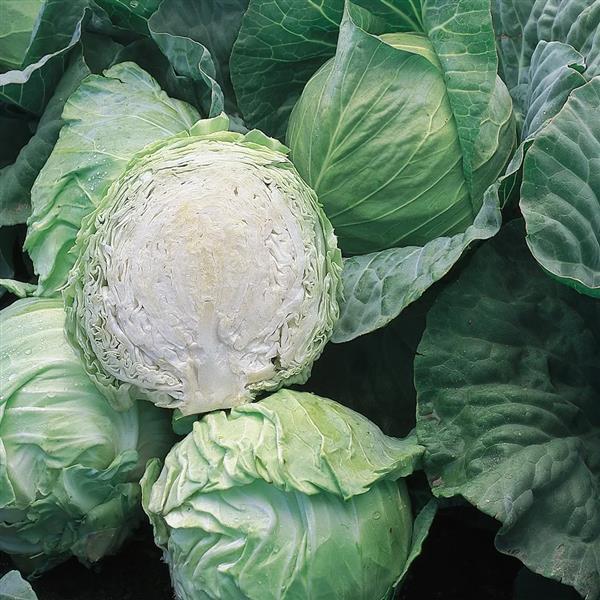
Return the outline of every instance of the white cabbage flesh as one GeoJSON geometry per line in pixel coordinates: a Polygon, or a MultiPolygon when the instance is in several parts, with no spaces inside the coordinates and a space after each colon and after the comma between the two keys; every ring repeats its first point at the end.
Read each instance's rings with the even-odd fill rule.
{"type": "Polygon", "coordinates": [[[254,145],[192,138],[165,145],[135,163],[113,186],[98,211],[87,244],[75,269],[81,294],[76,294],[73,306],[101,369],[120,382],[128,383],[153,393],[153,401],[162,406],[178,407],[186,415],[234,406],[251,400],[256,391],[278,388],[284,382],[303,381],[330,334],[338,309],[339,259],[331,226],[325,221],[312,190],[304,184],[283,154],[254,145]]]}

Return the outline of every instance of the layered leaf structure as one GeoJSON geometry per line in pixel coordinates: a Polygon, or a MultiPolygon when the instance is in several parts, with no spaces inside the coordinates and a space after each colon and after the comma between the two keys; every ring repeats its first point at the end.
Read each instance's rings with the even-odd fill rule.
{"type": "Polygon", "coordinates": [[[337,317],[341,280],[341,258],[333,231],[314,194],[287,159],[285,146],[255,130],[244,135],[228,131],[228,118],[223,116],[197,122],[190,130],[145,148],[131,161],[81,226],[74,253],[77,258],[63,294],[67,308],[69,337],[94,381],[117,407],[127,406],[141,389],[157,405],[179,409],[187,415],[249,403],[259,393],[294,383],[303,383],[331,335],[337,317]]]}
{"type": "Polygon", "coordinates": [[[64,336],[64,312],[61,300],[33,298],[17,301],[0,313],[0,375],[2,382],[0,401],[0,549],[14,557],[22,568],[37,574],[75,555],[88,565],[115,551],[139,522],[140,477],[147,459],[164,456],[173,442],[168,415],[147,403],[139,402],[123,413],[115,411],[92,383],[64,336]]]}
{"type": "Polygon", "coordinates": [[[387,598],[392,587],[401,578],[427,530],[432,513],[414,523],[404,478],[418,465],[421,449],[411,437],[404,440],[387,437],[364,417],[328,399],[304,393],[282,390],[255,404],[236,408],[229,413],[216,412],[195,423],[193,432],[171,450],[162,469],[159,461],[150,462],[142,483],[144,507],[153,524],[156,542],[164,549],[177,595],[187,600],[202,594],[207,598],[305,598],[317,595],[339,598],[387,598]]]}
{"type": "Polygon", "coordinates": [[[522,145],[514,159],[521,162],[526,151],[523,167],[520,207],[525,219],[528,245],[535,258],[550,275],[583,293],[596,297],[600,295],[600,186],[596,176],[600,151],[598,126],[600,77],[600,2],[578,0],[534,2],[508,1],[495,3],[494,16],[502,73],[512,95],[521,127],[522,145]]]}

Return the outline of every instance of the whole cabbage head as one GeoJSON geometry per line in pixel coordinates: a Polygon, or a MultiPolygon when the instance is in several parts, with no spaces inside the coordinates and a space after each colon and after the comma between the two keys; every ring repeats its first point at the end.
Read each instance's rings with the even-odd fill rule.
{"type": "Polygon", "coordinates": [[[153,523],[156,543],[164,549],[177,597],[181,600],[205,599],[253,600],[334,598],[340,600],[384,600],[406,569],[413,540],[413,517],[406,487],[402,478],[410,473],[423,448],[408,441],[388,437],[363,416],[328,399],[301,392],[281,390],[259,402],[234,408],[230,413],[217,411],[194,423],[193,431],[170,451],[161,470],[160,460],[150,462],[142,481],[143,507],[153,523]]]}
{"type": "Polygon", "coordinates": [[[149,458],[164,456],[173,442],[169,415],[146,402],[137,402],[128,411],[116,412],[89,379],[79,360],[64,337],[64,311],[60,299],[23,299],[0,311],[0,550],[11,555],[24,570],[41,572],[74,555],[84,563],[91,563],[116,550],[127,535],[137,524],[141,513],[139,480],[149,458]]]}
{"type": "Polygon", "coordinates": [[[372,37],[347,21],[341,32],[336,56],[324,64],[308,82],[290,117],[287,139],[296,168],[317,193],[334,227],[344,254],[362,254],[399,246],[421,246],[436,238],[464,232],[473,222],[482,205],[484,192],[498,177],[508,160],[515,145],[516,133],[511,98],[503,82],[497,76],[484,117],[470,125],[474,132],[463,132],[463,137],[475,137],[472,161],[464,161],[460,132],[448,91],[447,76],[429,38],[421,33],[392,33],[372,37]],[[360,33],[360,42],[346,38],[348,30],[360,33]]]}
{"type": "Polygon", "coordinates": [[[117,406],[127,406],[132,390],[143,390],[148,398],[160,406],[179,408],[184,415],[235,406],[250,400],[260,391],[276,389],[285,383],[304,382],[330,335],[337,316],[341,281],[341,260],[333,231],[314,195],[285,156],[286,148],[255,130],[245,135],[226,131],[228,122],[225,116],[198,122],[189,133],[150,146],[134,158],[83,225],[77,240],[78,257],[65,292],[69,338],[78,350],[91,377],[117,406]]]}

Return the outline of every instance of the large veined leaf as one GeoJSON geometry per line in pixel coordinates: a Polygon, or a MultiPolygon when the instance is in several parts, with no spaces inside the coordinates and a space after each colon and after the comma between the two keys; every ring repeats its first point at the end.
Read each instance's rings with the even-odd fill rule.
{"type": "MultiPolygon", "coordinates": [[[[211,110],[211,103],[213,99],[212,88],[214,80],[207,80],[208,84],[202,77],[198,68],[192,68],[187,71],[190,76],[178,72],[171,61],[151,38],[141,38],[125,46],[118,52],[113,64],[118,64],[122,62],[134,62],[154,78],[169,96],[187,102],[197,109],[205,117],[211,110]]],[[[213,98],[218,99],[218,88],[214,87],[217,94],[213,98]]],[[[181,46],[184,50],[185,55],[185,46],[181,46]]]]}
{"type": "MultiPolygon", "coordinates": [[[[585,293],[597,296],[600,285],[600,216],[598,210],[599,183],[594,178],[600,147],[600,130],[595,126],[600,105],[598,95],[600,81],[595,77],[587,84],[590,73],[585,56],[565,42],[538,40],[534,35],[536,46],[527,58],[519,57],[525,63],[515,72],[507,71],[515,80],[512,91],[520,113],[522,142],[512,161],[512,167],[517,168],[524,159],[520,206],[526,222],[529,247],[540,264],[550,273],[585,293]]],[[[546,19],[542,19],[537,35],[572,37],[564,31],[544,30],[546,19]]],[[[581,42],[580,46],[590,52],[592,45],[581,42]]],[[[565,20],[564,14],[557,22],[557,26],[565,20]]],[[[512,56],[507,49],[507,61],[512,56]]]]}
{"type": "Polygon", "coordinates": [[[596,76],[600,74],[600,2],[593,0],[577,15],[577,18],[570,28],[566,41],[571,45],[576,48],[585,56],[589,75],[596,76]]]}
{"type": "Polygon", "coordinates": [[[483,205],[474,222],[465,232],[454,236],[437,238],[421,247],[392,248],[378,252],[346,258],[342,275],[343,283],[343,300],[340,306],[340,317],[336,324],[332,341],[338,343],[345,342],[384,326],[395,318],[410,304],[419,298],[434,283],[446,275],[470,244],[478,240],[488,239],[498,232],[502,221],[498,197],[498,185],[493,185],[486,194],[483,205]]]}
{"type": "Polygon", "coordinates": [[[480,248],[456,282],[441,292],[429,314],[415,363],[415,380],[418,397],[417,430],[419,440],[426,448],[425,466],[435,495],[443,497],[460,495],[503,524],[496,538],[497,549],[517,557],[533,571],[575,587],[586,599],[600,596],[600,414],[600,304],[548,278],[527,251],[520,220],[508,224],[500,234],[480,248]]]}
{"type": "Polygon", "coordinates": [[[0,172],[0,226],[25,222],[31,211],[30,202],[30,192],[34,181],[54,147],[63,123],[61,116],[66,101],[85,77],[94,71],[108,67],[119,46],[107,39],[95,39],[92,34],[87,34],[79,51],[73,55],[67,68],[37,125],[35,133],[16,158],[15,162],[0,172]]]}
{"type": "Polygon", "coordinates": [[[468,248],[475,242],[491,238],[499,231],[502,221],[500,206],[505,204],[505,195],[510,193],[510,186],[522,162],[522,145],[507,167],[502,177],[485,192],[482,207],[473,224],[463,234],[438,238],[421,247],[393,248],[379,252],[344,259],[343,282],[343,300],[340,306],[340,317],[336,324],[332,338],[334,343],[342,343],[385,326],[434,284],[445,276],[468,248]]]}
{"type": "Polygon", "coordinates": [[[42,114],[67,66],[70,52],[79,42],[86,25],[93,16],[98,23],[109,24],[107,15],[90,0],[75,0],[67,2],[63,0],[45,0],[36,19],[34,28],[21,69],[0,74],[0,100],[13,104],[24,110],[37,115],[42,114]]]}
{"type": "MultiPolygon", "coordinates": [[[[334,0],[315,2],[308,0],[250,0],[231,58],[231,76],[240,108],[248,124],[263,130],[270,135],[283,139],[290,113],[305,84],[324,62],[335,54],[338,31],[344,8],[344,0],[334,0]]],[[[384,18],[389,31],[421,30],[420,0],[398,0],[392,3],[385,0],[358,0],[355,4],[367,8],[376,17],[384,18]]]]}
{"type": "Polygon", "coordinates": [[[230,81],[228,64],[232,46],[240,26],[241,18],[249,0],[221,0],[209,3],[198,0],[153,0],[126,2],[119,0],[97,0],[97,4],[102,7],[117,28],[118,39],[125,38],[130,42],[123,50],[119,62],[131,60],[146,70],[161,83],[162,87],[171,95],[191,103],[202,112],[204,116],[217,115],[223,110],[225,101],[227,110],[235,112],[235,101],[230,81]],[[136,38],[132,31],[143,35],[136,38]]]}
{"type": "Polygon", "coordinates": [[[106,71],[104,76],[90,75],[69,98],[62,114],[64,125],[57,143],[32,190],[32,214],[28,222],[29,228],[25,246],[31,257],[39,277],[39,295],[52,295],[65,283],[67,274],[75,259],[69,252],[75,240],[82,218],[91,211],[134,154],[150,143],[188,130],[199,117],[197,111],[186,103],[169,98],[147,73],[132,63],[121,63],[106,71]]]}
{"type": "Polygon", "coordinates": [[[32,35],[35,22],[44,0],[4,0],[0,5],[0,71],[20,68],[25,57],[32,35]]]}
{"type": "Polygon", "coordinates": [[[598,35],[598,27],[600,23],[600,2],[596,0],[494,0],[493,5],[494,26],[497,39],[502,75],[515,101],[515,110],[522,115],[527,112],[526,96],[534,70],[530,68],[533,56],[540,41],[550,42],[555,41],[566,43],[584,54],[591,75],[597,75],[600,58],[600,39],[598,35]]]}
{"type": "Polygon", "coordinates": [[[24,61],[23,66],[31,64],[50,54],[64,51],[68,47],[72,40],[74,32],[79,25],[85,26],[87,19],[82,19],[86,13],[88,18],[92,16],[92,11],[98,8],[91,0],[72,0],[68,2],[64,0],[44,0],[31,33],[31,40],[24,61]]]}
{"type": "Polygon", "coordinates": [[[600,118],[600,77],[596,77],[573,92],[560,112],[537,136],[526,155],[521,193],[521,208],[526,220],[528,245],[537,261],[549,272],[580,291],[596,297],[600,296],[600,118]]]}

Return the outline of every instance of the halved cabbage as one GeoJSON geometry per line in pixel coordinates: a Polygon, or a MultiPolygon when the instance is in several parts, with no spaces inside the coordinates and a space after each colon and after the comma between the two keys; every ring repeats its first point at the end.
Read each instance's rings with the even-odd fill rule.
{"type": "Polygon", "coordinates": [[[337,317],[341,275],[341,259],[331,225],[322,212],[314,192],[301,179],[285,155],[286,148],[256,131],[243,135],[226,131],[228,122],[225,116],[197,123],[188,137],[176,137],[149,147],[136,156],[83,225],[77,240],[78,258],[65,293],[69,338],[80,351],[90,375],[119,408],[128,405],[132,390],[141,389],[156,405],[180,409],[186,415],[235,406],[250,400],[259,392],[306,380],[312,364],[328,340],[337,317]]]}

